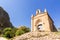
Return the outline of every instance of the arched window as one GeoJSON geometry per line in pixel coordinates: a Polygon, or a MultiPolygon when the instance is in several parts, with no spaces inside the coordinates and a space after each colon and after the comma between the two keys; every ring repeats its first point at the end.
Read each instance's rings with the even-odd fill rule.
{"type": "Polygon", "coordinates": [[[43,30],[42,24],[39,24],[38,26],[38,30],[43,30]]]}

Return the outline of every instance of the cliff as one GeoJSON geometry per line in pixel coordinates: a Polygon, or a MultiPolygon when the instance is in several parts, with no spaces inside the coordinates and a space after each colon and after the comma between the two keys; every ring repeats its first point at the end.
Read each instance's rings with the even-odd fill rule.
{"type": "Polygon", "coordinates": [[[0,8],[0,29],[2,29],[8,27],[13,27],[11,21],[10,23],[10,18],[7,12],[1,7],[0,8]]]}

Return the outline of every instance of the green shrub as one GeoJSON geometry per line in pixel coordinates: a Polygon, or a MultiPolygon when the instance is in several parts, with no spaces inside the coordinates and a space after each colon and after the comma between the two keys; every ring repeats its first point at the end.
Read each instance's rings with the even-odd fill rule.
{"type": "Polygon", "coordinates": [[[55,34],[60,35],[60,32],[55,32],[55,34]]]}
{"type": "Polygon", "coordinates": [[[2,34],[2,36],[8,38],[12,38],[16,36],[18,36],[22,34],[26,33],[30,31],[30,28],[27,28],[26,26],[22,26],[19,28],[14,28],[16,27],[12,28],[7,28],[3,29],[2,34]]]}
{"type": "Polygon", "coordinates": [[[30,31],[30,28],[29,28],[25,26],[21,26],[19,29],[19,30],[23,30],[25,33],[30,31]]]}
{"type": "Polygon", "coordinates": [[[3,37],[10,38],[14,37],[14,34],[10,31],[8,31],[4,33],[3,36],[3,37]]]}
{"type": "Polygon", "coordinates": [[[11,38],[14,37],[14,31],[13,33],[12,28],[5,28],[3,31],[3,35],[2,36],[7,38],[11,38]]]}
{"type": "Polygon", "coordinates": [[[17,30],[16,32],[16,36],[26,33],[22,30],[17,30]]]}

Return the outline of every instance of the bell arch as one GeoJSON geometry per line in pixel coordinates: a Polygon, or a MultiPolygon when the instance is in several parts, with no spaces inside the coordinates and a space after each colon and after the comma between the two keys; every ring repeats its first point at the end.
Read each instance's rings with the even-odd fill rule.
{"type": "Polygon", "coordinates": [[[38,19],[37,19],[35,23],[36,29],[36,30],[41,31],[45,30],[43,28],[43,24],[42,20],[38,19]]]}

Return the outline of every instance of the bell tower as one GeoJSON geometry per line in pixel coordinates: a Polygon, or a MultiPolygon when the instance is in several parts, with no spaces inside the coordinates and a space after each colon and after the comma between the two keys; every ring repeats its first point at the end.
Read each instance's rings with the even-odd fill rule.
{"type": "Polygon", "coordinates": [[[49,32],[53,32],[57,31],[56,27],[54,26],[54,22],[53,21],[49,15],[46,9],[45,8],[44,12],[40,12],[42,11],[38,9],[37,11],[36,9],[36,15],[34,16],[33,14],[31,17],[31,31],[37,31],[44,32],[42,31],[46,32],[45,31],[49,32]]]}

